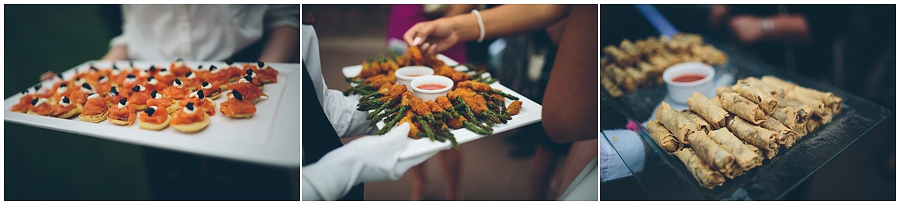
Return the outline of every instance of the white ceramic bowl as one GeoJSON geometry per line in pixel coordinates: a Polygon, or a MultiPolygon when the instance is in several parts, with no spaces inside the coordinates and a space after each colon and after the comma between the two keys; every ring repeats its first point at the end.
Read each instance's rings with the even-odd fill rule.
{"type": "Polygon", "coordinates": [[[453,86],[453,82],[451,79],[444,76],[423,76],[415,79],[410,82],[409,87],[412,87],[413,93],[415,96],[420,98],[424,101],[434,100],[440,96],[445,96],[453,86]],[[435,84],[440,85],[445,87],[438,89],[423,89],[418,87],[426,84],[435,84]]]}
{"type": "Polygon", "coordinates": [[[662,76],[667,86],[669,97],[675,102],[683,104],[686,104],[687,99],[691,97],[694,92],[707,93],[707,91],[712,89],[712,82],[715,72],[711,66],[697,62],[686,62],[682,63],[676,64],[666,69],[662,76]],[[704,76],[703,78],[695,81],[687,82],[675,82],[674,79],[686,75],[699,75],[704,76]]]}
{"type": "Polygon", "coordinates": [[[408,66],[400,68],[395,71],[395,75],[397,78],[397,84],[405,85],[407,86],[407,90],[411,90],[411,86],[408,84],[413,80],[420,77],[426,76],[430,76],[434,74],[434,70],[432,68],[424,66],[408,66]]]}

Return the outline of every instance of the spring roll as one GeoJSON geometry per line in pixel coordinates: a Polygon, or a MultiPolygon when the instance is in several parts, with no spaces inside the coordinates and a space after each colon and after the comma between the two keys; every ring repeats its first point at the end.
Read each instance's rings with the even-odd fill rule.
{"type": "MultiPolygon", "coordinates": [[[[620,43],[620,44],[619,48],[627,53],[632,59],[636,59],[640,57],[640,52],[637,46],[628,39],[623,39],[620,43]]],[[[632,63],[634,62],[633,60],[632,63]]]]}
{"type": "Polygon", "coordinates": [[[689,139],[692,149],[694,149],[699,157],[705,162],[710,165],[713,170],[717,170],[725,173],[734,171],[728,169],[730,164],[734,163],[734,156],[702,132],[695,132],[689,135],[689,139]]]}
{"type": "Polygon", "coordinates": [[[805,119],[801,117],[797,110],[792,107],[783,107],[781,108],[776,108],[776,110],[771,116],[772,118],[777,120],[787,127],[790,128],[795,141],[801,137],[806,134],[805,119]],[[802,127],[804,129],[798,129],[802,127]]]}
{"type": "Polygon", "coordinates": [[[657,50],[657,48],[654,42],[652,40],[655,38],[648,38],[648,40],[639,40],[634,43],[637,47],[639,51],[642,56],[651,56],[655,54],[657,50]]]}
{"type": "Polygon", "coordinates": [[[725,92],[732,92],[731,88],[727,86],[720,86],[716,88],[716,94],[719,95],[720,95],[725,92]]]}
{"type": "Polygon", "coordinates": [[[793,90],[800,94],[820,101],[824,103],[827,109],[837,114],[841,110],[842,98],[836,97],[833,93],[829,92],[823,92],[816,90],[808,88],[798,86],[793,90]]]}
{"type": "Polygon", "coordinates": [[[687,101],[690,110],[696,113],[710,124],[712,129],[717,129],[725,127],[725,119],[728,115],[727,111],[700,93],[694,92],[691,98],[688,98],[687,101]]]}
{"type": "Polygon", "coordinates": [[[608,76],[627,93],[631,93],[635,92],[637,88],[637,84],[633,78],[622,69],[614,65],[609,65],[606,69],[606,75],[608,76]]]}
{"type": "Polygon", "coordinates": [[[626,73],[627,73],[635,80],[638,85],[643,86],[649,84],[647,80],[647,75],[639,70],[631,66],[629,66],[625,68],[626,73]]]}
{"type": "Polygon", "coordinates": [[[603,51],[606,55],[611,57],[614,62],[619,66],[623,67],[628,66],[632,64],[632,57],[624,51],[612,45],[610,45],[605,47],[603,51]]]}
{"type": "Polygon", "coordinates": [[[723,108],[728,111],[754,124],[759,124],[765,120],[765,113],[760,109],[758,105],[747,99],[733,92],[725,92],[720,95],[720,100],[723,108]]]}
{"type": "Polygon", "coordinates": [[[735,118],[730,121],[728,127],[739,139],[757,147],[764,151],[767,158],[770,159],[776,155],[778,150],[778,145],[775,141],[777,133],[748,123],[740,118],[735,118]]]}
{"type": "Polygon", "coordinates": [[[638,70],[639,70],[646,75],[648,79],[655,79],[662,74],[662,72],[658,72],[658,70],[654,65],[649,63],[645,61],[640,61],[637,66],[638,70]]]}
{"type": "Polygon", "coordinates": [[[769,95],[775,96],[779,98],[783,96],[784,91],[782,90],[777,89],[768,84],[767,84],[758,78],[754,77],[749,77],[738,81],[739,84],[747,84],[762,91],[771,94],[769,95]]]}
{"type": "Polygon", "coordinates": [[[775,88],[784,90],[785,92],[790,91],[799,86],[796,85],[796,84],[788,82],[776,77],[766,75],[768,76],[765,76],[761,77],[761,81],[775,88]]]}
{"type": "Polygon", "coordinates": [[[775,132],[779,135],[776,136],[776,143],[783,147],[790,148],[795,141],[796,133],[789,128],[784,125],[776,119],[767,116],[767,120],[761,123],[761,127],[775,132]]]}
{"type": "Polygon", "coordinates": [[[686,144],[686,145],[690,144],[687,139],[688,135],[694,132],[699,130],[698,126],[692,121],[674,109],[666,102],[662,102],[660,106],[655,114],[655,118],[665,126],[670,132],[674,134],[679,143],[686,144]]]}
{"type": "Polygon", "coordinates": [[[681,149],[683,146],[682,144],[677,142],[673,134],[662,125],[659,121],[655,120],[651,120],[647,122],[647,127],[651,137],[660,147],[670,153],[672,153],[677,150],[681,149]]]}
{"type": "Polygon", "coordinates": [[[826,110],[824,104],[820,101],[803,95],[795,91],[791,90],[785,92],[785,99],[792,100],[794,100],[803,104],[808,105],[814,109],[814,110],[813,114],[820,115],[820,116],[825,114],[826,112],[830,112],[830,110],[826,110]]]}
{"type": "Polygon", "coordinates": [[[683,114],[696,124],[698,125],[698,129],[704,133],[705,134],[709,133],[711,125],[704,119],[689,109],[682,111],[682,115],[683,114]]]}
{"type": "Polygon", "coordinates": [[[744,141],[744,146],[751,150],[755,154],[759,157],[757,157],[757,162],[755,162],[759,165],[762,165],[763,160],[766,158],[764,154],[758,147],[748,144],[745,142],[744,141]]]}
{"type": "Polygon", "coordinates": [[[616,98],[622,95],[623,95],[623,91],[618,88],[612,81],[609,77],[608,75],[602,75],[601,78],[601,82],[602,86],[606,89],[613,98],[616,98]]]}
{"type": "Polygon", "coordinates": [[[711,189],[716,186],[721,186],[725,181],[724,177],[720,173],[716,171],[711,170],[709,166],[699,158],[691,148],[685,148],[674,153],[683,163],[687,169],[693,176],[698,182],[702,186],[711,189]]]}
{"type": "Polygon", "coordinates": [[[761,165],[761,161],[760,156],[747,146],[731,132],[724,128],[716,130],[710,132],[709,137],[714,141],[720,145],[727,151],[731,153],[735,158],[735,162],[744,170],[749,170],[757,166],[761,165]]]}
{"type": "Polygon", "coordinates": [[[772,113],[776,107],[777,102],[775,97],[771,96],[771,95],[753,87],[748,84],[741,84],[739,83],[731,87],[731,90],[741,96],[757,104],[763,111],[767,115],[772,113]]]}
{"type": "Polygon", "coordinates": [[[722,51],[714,47],[709,45],[705,45],[704,48],[705,52],[707,52],[708,59],[705,59],[704,63],[705,62],[709,64],[714,64],[723,65],[728,62],[727,57],[727,55],[722,51]]]}

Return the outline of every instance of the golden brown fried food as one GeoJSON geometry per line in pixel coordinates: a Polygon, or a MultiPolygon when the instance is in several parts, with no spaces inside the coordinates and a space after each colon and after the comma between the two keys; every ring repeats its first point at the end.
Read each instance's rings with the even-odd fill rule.
{"type": "Polygon", "coordinates": [[[511,117],[512,116],[517,115],[520,111],[521,110],[522,102],[517,100],[515,101],[514,101],[508,106],[507,111],[511,117]]]}
{"type": "Polygon", "coordinates": [[[420,138],[418,136],[419,131],[417,124],[412,121],[412,117],[415,115],[411,110],[407,110],[403,115],[403,117],[399,120],[397,124],[399,125],[404,123],[405,122],[411,123],[410,124],[410,130],[408,133],[408,137],[416,139],[420,138]]]}
{"type": "Polygon", "coordinates": [[[458,89],[459,88],[467,88],[474,91],[481,92],[489,92],[493,89],[490,86],[484,83],[479,82],[475,81],[465,81],[457,84],[458,89]]]}
{"type": "Polygon", "coordinates": [[[467,121],[466,118],[461,115],[458,116],[460,117],[455,118],[449,117],[450,120],[447,123],[447,125],[451,128],[456,129],[460,129],[464,128],[463,122],[467,121]]]}
{"type": "Polygon", "coordinates": [[[433,101],[430,100],[425,102],[429,108],[430,108],[432,113],[442,113],[444,109],[438,104],[434,101],[433,101]]]}
{"type": "Polygon", "coordinates": [[[423,102],[421,98],[416,97],[411,99],[410,104],[410,109],[416,113],[421,116],[427,116],[432,114],[430,109],[427,104],[423,102]]]}
{"type": "Polygon", "coordinates": [[[453,109],[453,106],[449,100],[446,96],[440,96],[435,99],[435,102],[439,105],[445,110],[453,109]]]}

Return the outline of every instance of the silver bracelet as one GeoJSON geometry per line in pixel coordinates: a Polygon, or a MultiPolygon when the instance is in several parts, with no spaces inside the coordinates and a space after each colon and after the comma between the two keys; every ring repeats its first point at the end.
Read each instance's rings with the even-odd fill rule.
{"type": "Polygon", "coordinates": [[[485,30],[483,22],[480,14],[478,10],[474,9],[470,12],[474,13],[477,19],[478,24],[480,31],[479,37],[477,41],[479,43],[481,43],[484,39],[485,34],[485,30]]]}

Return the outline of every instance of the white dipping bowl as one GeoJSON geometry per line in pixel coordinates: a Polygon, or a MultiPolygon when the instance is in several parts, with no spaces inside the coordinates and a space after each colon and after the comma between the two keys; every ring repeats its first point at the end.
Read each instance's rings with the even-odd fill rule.
{"type": "Polygon", "coordinates": [[[395,75],[397,78],[397,84],[399,84],[407,86],[407,90],[413,89],[409,85],[411,81],[417,78],[425,76],[430,76],[434,74],[434,70],[432,68],[424,66],[409,66],[400,68],[395,71],[395,75]]]}
{"type": "Polygon", "coordinates": [[[412,87],[413,94],[417,97],[421,98],[424,101],[434,100],[440,96],[445,96],[453,86],[454,82],[450,78],[443,76],[435,76],[423,76],[415,79],[411,81],[409,87],[412,87]],[[427,84],[435,84],[444,86],[444,88],[436,89],[421,89],[417,87],[427,84]]]}
{"type": "Polygon", "coordinates": [[[707,93],[707,91],[712,89],[712,82],[715,72],[711,66],[697,62],[686,62],[682,63],[676,64],[666,69],[662,76],[667,86],[668,93],[670,98],[677,103],[686,104],[688,98],[690,98],[694,92],[703,93],[707,93]],[[672,80],[685,75],[699,75],[704,76],[702,79],[690,82],[676,82],[672,80]]]}

